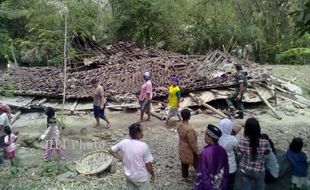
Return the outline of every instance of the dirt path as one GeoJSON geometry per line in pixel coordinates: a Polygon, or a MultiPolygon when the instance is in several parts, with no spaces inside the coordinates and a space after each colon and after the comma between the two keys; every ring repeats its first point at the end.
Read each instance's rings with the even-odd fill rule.
{"type": "MultiPolygon", "coordinates": [[[[18,189],[24,186],[47,187],[54,187],[57,189],[64,187],[70,189],[77,187],[80,189],[86,189],[90,186],[95,189],[123,189],[125,185],[121,163],[116,163],[114,171],[102,174],[99,176],[90,176],[78,175],[74,170],[73,165],[80,157],[88,152],[95,150],[95,147],[88,148],[77,146],[81,139],[85,143],[101,142],[102,148],[109,147],[122,139],[127,137],[127,128],[129,124],[136,121],[138,117],[137,113],[118,113],[114,112],[109,114],[113,125],[111,129],[95,129],[91,127],[95,124],[93,118],[90,116],[79,117],[75,116],[66,117],[66,122],[67,129],[62,132],[64,141],[66,141],[66,153],[67,161],[63,163],[64,170],[52,172],[48,175],[48,167],[55,167],[55,165],[48,166],[41,158],[42,150],[35,148],[23,147],[18,149],[17,156],[18,164],[24,168],[22,174],[17,173],[8,167],[0,171],[1,176],[7,176],[14,175],[10,179],[2,178],[0,180],[6,179],[5,184],[10,181],[15,181],[9,184],[15,184],[14,189],[18,189]],[[70,178],[61,179],[60,174],[71,172],[74,177],[70,178]],[[22,181],[16,182],[16,177],[22,178],[22,181]],[[73,142],[77,142],[76,147],[72,147],[73,142]]],[[[167,189],[186,190],[192,187],[192,183],[184,183],[179,180],[181,175],[177,149],[178,137],[174,125],[167,129],[162,122],[154,118],[150,122],[143,124],[145,131],[145,136],[143,140],[150,146],[155,159],[155,167],[157,179],[153,189],[167,189]]],[[[310,112],[306,112],[305,115],[299,116],[284,117],[281,121],[275,119],[267,113],[255,115],[260,121],[264,132],[270,135],[271,139],[274,140],[276,147],[280,149],[286,150],[291,139],[295,136],[300,136],[304,139],[310,139],[310,128],[309,124],[310,116],[310,112]]],[[[18,121],[14,127],[20,132],[20,141],[32,135],[37,135],[44,130],[45,118],[33,118],[27,121],[27,118],[35,116],[25,115],[22,119],[18,121]]],[[[192,118],[191,122],[198,133],[198,140],[200,148],[204,146],[203,138],[207,124],[211,123],[217,125],[219,120],[211,115],[197,115],[192,118]]],[[[275,189],[278,189],[279,186],[288,187],[288,181],[285,179],[279,182],[275,189]]],[[[309,157],[310,149],[307,141],[304,149],[309,157]]],[[[35,146],[43,148],[43,144],[35,146]]],[[[194,180],[194,172],[192,172],[192,177],[194,180]]],[[[250,110],[255,113],[257,110],[250,110]]],[[[244,123],[244,120],[239,121],[244,123]]]]}

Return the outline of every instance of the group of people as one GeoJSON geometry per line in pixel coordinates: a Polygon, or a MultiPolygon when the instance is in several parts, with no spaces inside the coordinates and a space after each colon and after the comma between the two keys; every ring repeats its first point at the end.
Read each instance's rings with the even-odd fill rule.
{"type": "MultiPolygon", "coordinates": [[[[248,190],[263,190],[265,187],[265,183],[271,183],[277,180],[279,176],[279,167],[276,156],[276,152],[272,142],[266,134],[261,134],[261,129],[258,120],[254,118],[247,118],[244,129],[244,134],[239,140],[232,134],[233,124],[231,120],[227,119],[222,119],[219,123],[219,127],[211,124],[207,125],[204,138],[206,145],[199,151],[197,140],[197,133],[189,122],[191,117],[189,109],[185,109],[181,111],[182,122],[178,125],[179,144],[178,146],[181,165],[181,170],[182,180],[189,182],[189,167],[193,167],[197,173],[195,182],[193,186],[195,190],[229,190],[233,189],[248,190]],[[241,184],[235,185],[237,175],[241,184]]],[[[147,144],[142,141],[143,135],[143,129],[140,123],[135,123],[129,126],[129,134],[130,138],[122,140],[108,150],[114,157],[122,161],[127,181],[127,190],[148,190],[152,189],[151,185],[155,180],[155,176],[152,164],[153,158],[151,151],[147,144]]],[[[294,138],[291,143],[287,152],[287,158],[291,166],[292,173],[291,190],[296,190],[307,186],[307,173],[308,167],[306,154],[302,151],[303,143],[301,138],[294,138]]]]}
{"type": "MultiPolygon", "coordinates": [[[[16,152],[16,144],[18,132],[13,132],[11,121],[12,117],[11,110],[5,103],[0,102],[0,151],[4,150],[4,157],[10,160],[11,165],[14,166],[14,160],[16,152]]],[[[64,155],[64,151],[61,144],[60,136],[54,109],[50,107],[45,107],[44,110],[45,114],[47,117],[47,122],[46,129],[43,134],[37,138],[37,142],[46,141],[46,148],[43,154],[44,160],[48,161],[51,159],[51,155],[54,150],[57,152],[61,160],[65,159],[64,155]]],[[[4,164],[2,153],[0,153],[0,164],[4,164]]]]}
{"type": "MultiPolygon", "coordinates": [[[[230,119],[224,119],[219,122],[219,127],[210,124],[206,127],[205,138],[206,146],[200,151],[197,142],[197,134],[189,122],[191,117],[190,110],[186,109],[179,111],[180,106],[181,92],[178,79],[176,76],[171,77],[171,85],[168,90],[168,104],[170,108],[166,122],[167,126],[172,116],[177,116],[180,122],[177,129],[179,137],[179,157],[181,161],[182,181],[188,181],[189,173],[189,167],[192,166],[197,172],[196,180],[194,184],[194,189],[201,190],[208,190],[217,189],[221,190],[230,189],[236,189],[236,176],[239,176],[240,182],[237,189],[246,190],[254,189],[259,190],[264,189],[265,183],[271,183],[277,180],[279,176],[279,165],[277,161],[275,149],[273,143],[266,134],[261,134],[261,129],[258,120],[254,118],[247,119],[245,124],[243,137],[237,141],[236,135],[237,131],[233,131],[233,127],[232,118],[244,118],[244,108],[242,102],[243,96],[247,87],[246,73],[242,69],[242,65],[236,64],[235,67],[237,71],[235,79],[237,90],[228,97],[227,101],[230,119]],[[236,113],[235,103],[238,110],[236,113]]],[[[110,153],[115,157],[123,161],[127,182],[127,189],[152,189],[148,179],[144,177],[148,174],[151,174],[151,183],[155,180],[153,169],[151,165],[152,158],[150,150],[147,145],[140,140],[143,136],[143,130],[140,123],[144,121],[144,112],[148,114],[147,122],[150,118],[150,104],[152,97],[152,85],[149,72],[145,72],[143,75],[145,82],[142,86],[139,100],[140,104],[140,122],[134,124],[129,127],[129,133],[131,138],[122,141],[111,148],[110,153]],[[133,125],[136,130],[133,131],[133,125]],[[141,146],[144,148],[136,148],[141,146]]],[[[305,154],[302,150],[303,143],[301,138],[294,138],[291,143],[287,153],[287,157],[291,165],[292,171],[292,184],[291,189],[298,189],[307,184],[307,158],[305,154]]]]}
{"type": "MultiPolygon", "coordinates": [[[[181,164],[181,175],[183,181],[189,181],[189,168],[192,166],[197,173],[194,185],[194,189],[199,190],[224,190],[235,189],[236,176],[239,176],[240,182],[238,189],[245,190],[253,189],[258,190],[264,189],[265,183],[274,182],[279,177],[279,166],[276,157],[276,152],[272,142],[266,134],[261,134],[261,129],[258,120],[254,118],[250,118],[245,121],[244,134],[238,141],[235,135],[238,132],[233,130],[233,123],[231,119],[222,119],[217,126],[210,124],[206,126],[204,140],[206,144],[201,151],[199,150],[197,140],[197,133],[190,123],[191,113],[189,109],[184,109],[180,111],[181,90],[179,86],[179,79],[175,76],[171,76],[171,85],[168,90],[168,104],[170,108],[166,122],[167,126],[172,116],[177,116],[179,120],[177,131],[179,136],[179,143],[178,147],[181,164]]],[[[150,71],[143,74],[144,82],[141,88],[139,99],[140,107],[140,116],[139,121],[129,126],[129,138],[123,140],[110,148],[109,151],[114,157],[122,161],[127,182],[127,190],[147,190],[152,189],[151,185],[155,180],[155,173],[152,164],[154,158],[148,145],[141,140],[143,137],[143,130],[141,122],[150,120],[150,107],[153,96],[153,91],[150,71]],[[148,118],[144,120],[145,112],[148,118]]],[[[303,143],[302,138],[294,138],[291,143],[287,152],[287,157],[292,169],[292,185],[291,189],[296,189],[300,188],[307,183],[308,167],[306,154],[302,151],[303,143]]],[[[53,108],[45,106],[44,111],[47,118],[47,123],[45,132],[38,138],[38,142],[45,140],[47,145],[43,157],[46,161],[51,159],[51,154],[55,149],[58,154],[60,159],[65,160],[64,151],[62,147],[57,122],[53,108]]],[[[17,136],[12,132],[11,119],[11,111],[9,107],[0,102],[0,147],[5,148],[6,156],[10,160],[12,165],[14,165],[13,159],[15,154],[17,136]]],[[[231,116],[237,118],[242,118],[244,109],[242,103],[242,98],[247,86],[246,77],[240,65],[235,65],[237,70],[236,79],[237,91],[227,99],[231,116]],[[239,110],[237,117],[235,117],[235,111],[234,104],[235,101],[239,110]]],[[[93,109],[96,122],[95,128],[100,126],[100,119],[105,120],[107,129],[112,126],[104,111],[107,102],[104,96],[104,88],[99,83],[98,79],[93,79],[89,82],[93,87],[93,100],[94,102],[93,109]]],[[[0,153],[0,165],[3,161],[0,153]]]]}

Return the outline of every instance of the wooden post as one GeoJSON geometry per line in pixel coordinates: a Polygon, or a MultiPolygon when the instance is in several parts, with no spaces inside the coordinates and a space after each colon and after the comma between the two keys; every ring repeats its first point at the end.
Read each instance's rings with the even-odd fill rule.
{"type": "Polygon", "coordinates": [[[223,118],[227,118],[227,116],[222,112],[218,110],[204,102],[202,102],[202,100],[197,97],[192,93],[189,94],[190,96],[194,101],[200,105],[202,105],[207,108],[209,109],[223,118]]]}
{"type": "Polygon", "coordinates": [[[64,126],[64,121],[63,123],[64,117],[64,107],[66,96],[66,88],[67,72],[67,13],[65,13],[65,24],[64,41],[64,71],[63,88],[63,96],[62,107],[61,124],[62,129],[64,126]]]}
{"type": "Polygon", "coordinates": [[[259,91],[259,89],[255,86],[253,84],[253,86],[256,91],[256,92],[260,98],[269,108],[275,115],[277,119],[282,119],[282,117],[277,114],[275,110],[270,104],[262,95],[259,91]]]}

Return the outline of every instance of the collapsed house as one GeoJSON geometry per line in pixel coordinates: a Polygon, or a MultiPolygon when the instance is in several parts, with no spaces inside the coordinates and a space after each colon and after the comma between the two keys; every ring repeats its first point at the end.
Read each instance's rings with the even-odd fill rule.
{"type": "MultiPolygon", "coordinates": [[[[217,50],[209,52],[207,55],[191,56],[184,55],[168,52],[153,48],[140,48],[135,43],[123,42],[102,47],[96,46],[96,54],[79,60],[71,61],[68,65],[68,69],[66,83],[66,98],[69,102],[64,108],[71,111],[80,110],[90,110],[92,107],[91,103],[85,104],[91,97],[92,88],[89,82],[93,78],[99,79],[100,83],[104,86],[107,98],[112,101],[109,107],[132,108],[138,108],[137,97],[140,87],[143,82],[142,74],[146,71],[151,71],[155,100],[161,101],[166,98],[171,76],[178,76],[179,78],[183,96],[181,107],[198,106],[204,106],[222,117],[226,116],[223,112],[207,104],[209,101],[220,99],[226,99],[235,84],[234,75],[235,73],[234,64],[238,63],[242,65],[244,70],[247,74],[249,85],[244,101],[249,103],[264,102],[270,109],[277,118],[281,118],[268,100],[273,99],[275,104],[278,97],[290,103],[299,108],[305,108],[310,106],[310,101],[303,97],[300,88],[291,81],[275,78],[263,67],[250,61],[236,58],[217,50]]],[[[52,104],[49,100],[53,99],[62,98],[63,94],[64,75],[62,69],[54,67],[19,67],[10,69],[0,77],[0,86],[6,91],[12,91],[17,96],[21,96],[26,97],[21,102],[18,107],[30,108],[45,105],[52,106],[56,108],[60,108],[60,101],[52,104]]],[[[6,103],[14,106],[14,101],[6,98],[6,103]]]]}

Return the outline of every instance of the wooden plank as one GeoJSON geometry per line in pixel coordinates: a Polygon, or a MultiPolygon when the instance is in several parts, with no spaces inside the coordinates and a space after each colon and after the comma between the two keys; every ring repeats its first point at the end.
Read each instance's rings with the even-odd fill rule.
{"type": "Polygon", "coordinates": [[[11,97],[13,98],[5,97],[0,97],[0,101],[1,101],[7,105],[11,107],[19,108],[30,109],[30,106],[27,105],[32,102],[35,98],[33,97],[23,97],[17,96],[19,97],[11,97]]]}
{"type": "Polygon", "coordinates": [[[140,106],[137,104],[122,104],[118,105],[111,105],[105,107],[107,108],[137,108],[137,110],[140,106]]]}
{"type": "Polygon", "coordinates": [[[274,108],[270,105],[270,104],[262,95],[257,87],[253,85],[253,86],[256,91],[256,92],[260,98],[269,108],[274,114],[275,115],[277,119],[282,119],[282,117],[278,115],[274,108]]]}
{"type": "Polygon", "coordinates": [[[211,110],[215,113],[222,117],[223,118],[227,118],[227,116],[222,112],[218,110],[204,102],[202,102],[202,100],[198,98],[192,93],[188,94],[190,95],[190,97],[200,105],[202,105],[207,108],[211,110]]]}

